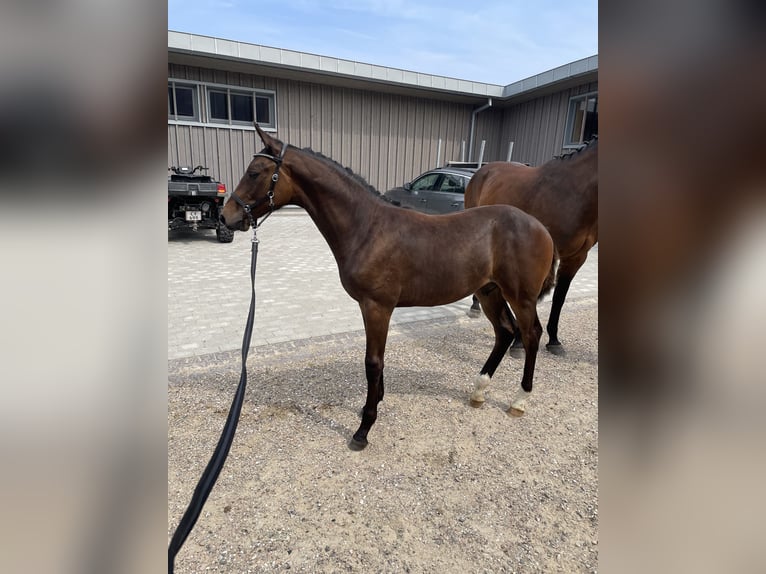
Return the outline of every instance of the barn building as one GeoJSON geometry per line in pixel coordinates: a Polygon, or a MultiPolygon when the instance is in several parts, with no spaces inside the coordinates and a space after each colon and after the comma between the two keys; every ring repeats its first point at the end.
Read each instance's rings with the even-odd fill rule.
{"type": "Polygon", "coordinates": [[[283,140],[298,147],[309,147],[352,169],[381,192],[409,181],[424,171],[454,161],[479,162],[510,159],[536,166],[576,146],[598,132],[598,55],[582,59],[503,86],[441,76],[212,37],[168,31],[168,165],[204,165],[232,191],[254,153],[262,147],[253,126],[254,120],[283,140]]]}

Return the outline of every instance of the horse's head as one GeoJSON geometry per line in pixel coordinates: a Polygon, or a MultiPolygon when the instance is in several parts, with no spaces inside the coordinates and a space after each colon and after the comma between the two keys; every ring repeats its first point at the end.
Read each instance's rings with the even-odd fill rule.
{"type": "Polygon", "coordinates": [[[252,222],[269,212],[277,209],[290,202],[292,195],[290,186],[283,176],[282,164],[287,145],[263,132],[256,123],[255,129],[266,147],[254,156],[237,186],[221,212],[221,222],[231,229],[246,231],[252,222]]]}

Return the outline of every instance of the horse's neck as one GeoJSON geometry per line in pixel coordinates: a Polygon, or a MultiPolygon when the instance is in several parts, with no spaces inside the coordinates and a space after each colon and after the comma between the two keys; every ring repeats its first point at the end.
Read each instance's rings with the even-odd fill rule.
{"type": "Polygon", "coordinates": [[[327,241],[336,258],[351,245],[363,239],[369,229],[377,202],[370,193],[350,177],[319,159],[304,155],[303,162],[292,170],[292,176],[298,190],[298,204],[305,209],[327,241]]]}

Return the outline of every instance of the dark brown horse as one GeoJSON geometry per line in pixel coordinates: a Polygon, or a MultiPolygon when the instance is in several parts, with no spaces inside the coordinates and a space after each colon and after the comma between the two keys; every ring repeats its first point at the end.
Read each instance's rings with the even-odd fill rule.
{"type": "MultiPolygon", "coordinates": [[[[558,338],[558,327],[561,310],[574,276],[586,260],[588,252],[598,242],[598,139],[592,139],[577,151],[559,158],[555,158],[538,167],[531,167],[520,164],[501,162],[488,163],[476,172],[465,191],[465,208],[496,204],[505,204],[514,206],[533,216],[545,225],[553,238],[560,260],[547,329],[549,341],[545,348],[556,354],[563,354],[563,348],[558,338]]],[[[513,347],[521,347],[521,342],[516,338],[513,347]]],[[[472,309],[478,309],[475,299],[472,309]]]]}
{"type": "Polygon", "coordinates": [[[367,446],[367,434],[377,418],[377,406],[384,394],[383,375],[385,347],[391,314],[397,306],[432,306],[450,303],[477,292],[495,332],[495,346],[480,373],[470,400],[475,407],[484,403],[484,391],[513,339],[511,308],[515,314],[526,354],[521,388],[507,412],[520,417],[524,412],[524,402],[531,392],[535,361],[542,329],[536,311],[536,300],[552,287],[554,276],[554,245],[549,233],[537,220],[510,206],[493,206],[447,215],[431,216],[393,206],[363,180],[335,162],[315,152],[287,146],[255,126],[266,148],[254,157],[222,213],[222,221],[232,229],[246,231],[256,218],[289,203],[305,208],[334,253],[343,287],[360,305],[366,332],[365,366],[368,389],[361,425],[349,444],[353,450],[367,446]]]}

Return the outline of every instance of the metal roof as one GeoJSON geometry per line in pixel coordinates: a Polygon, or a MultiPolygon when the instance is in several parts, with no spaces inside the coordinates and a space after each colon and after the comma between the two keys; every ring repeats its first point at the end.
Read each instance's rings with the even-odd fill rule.
{"type": "Polygon", "coordinates": [[[598,55],[591,56],[504,86],[435,75],[320,55],[169,30],[168,35],[168,50],[172,53],[183,54],[193,57],[191,63],[202,63],[210,58],[306,74],[313,76],[330,76],[357,84],[361,82],[372,82],[412,90],[434,91],[473,98],[494,98],[501,100],[513,99],[549,87],[559,86],[563,83],[590,73],[595,74],[598,69],[598,55]]]}

